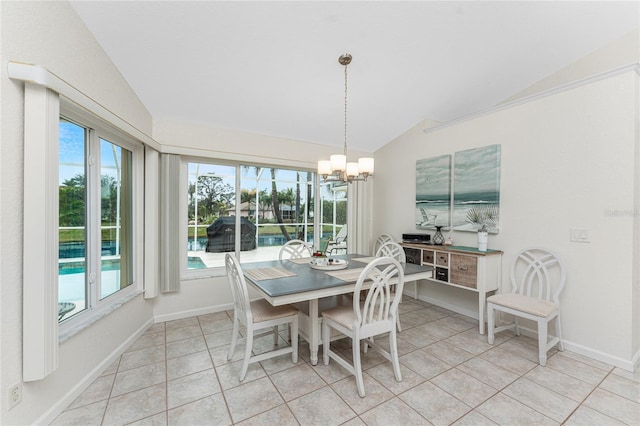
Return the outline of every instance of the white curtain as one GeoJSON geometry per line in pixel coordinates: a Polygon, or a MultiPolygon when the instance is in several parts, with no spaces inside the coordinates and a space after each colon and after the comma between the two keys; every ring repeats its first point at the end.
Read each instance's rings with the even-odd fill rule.
{"type": "Polygon", "coordinates": [[[156,297],[159,293],[159,235],[160,231],[159,220],[159,194],[160,196],[159,169],[160,156],[159,152],[145,145],[145,164],[144,171],[145,175],[144,186],[144,294],[144,298],[151,298],[156,297]]]}
{"type": "Polygon", "coordinates": [[[24,382],[42,380],[58,368],[58,364],[58,218],[58,152],[59,94],[41,86],[25,83],[24,128],[24,212],[23,291],[23,378],[24,382]]]}
{"type": "Polygon", "coordinates": [[[371,251],[371,235],[372,221],[371,202],[372,186],[373,182],[370,180],[366,182],[354,182],[349,185],[348,202],[348,228],[350,231],[348,237],[348,248],[349,253],[367,254],[371,251]]]}
{"type": "Polygon", "coordinates": [[[163,154],[161,158],[160,173],[161,178],[160,193],[160,286],[161,293],[179,291],[180,283],[180,257],[184,252],[185,244],[180,242],[180,219],[179,215],[180,207],[180,156],[172,154],[163,154]]]}

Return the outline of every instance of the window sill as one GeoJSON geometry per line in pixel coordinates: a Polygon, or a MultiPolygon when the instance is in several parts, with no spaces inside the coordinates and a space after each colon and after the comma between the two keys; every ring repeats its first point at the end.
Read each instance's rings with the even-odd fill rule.
{"type": "Polygon", "coordinates": [[[183,273],[181,277],[181,281],[189,281],[205,279],[212,278],[218,278],[226,276],[226,272],[225,267],[217,267],[213,268],[204,269],[196,270],[191,270],[183,273]]]}
{"type": "Polygon", "coordinates": [[[59,325],[59,333],[58,340],[61,344],[80,332],[86,329],[99,320],[103,318],[143,293],[142,291],[136,290],[124,295],[120,298],[112,303],[106,304],[97,309],[86,312],[80,313],[78,317],[70,320],[66,323],[59,325]]]}

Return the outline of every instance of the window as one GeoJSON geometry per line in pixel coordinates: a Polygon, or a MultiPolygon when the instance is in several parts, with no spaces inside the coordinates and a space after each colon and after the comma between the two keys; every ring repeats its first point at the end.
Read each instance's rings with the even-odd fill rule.
{"type": "Polygon", "coordinates": [[[235,221],[231,218],[236,196],[236,166],[199,163],[188,163],[187,214],[187,248],[188,252],[187,263],[187,269],[198,269],[224,265],[223,256],[214,254],[234,251],[235,243],[235,221]]]}
{"type": "MultiPolygon", "coordinates": [[[[322,232],[322,242],[328,244],[329,240],[337,236],[347,223],[347,206],[348,184],[340,182],[323,182],[320,186],[320,196],[321,200],[320,213],[322,232]]],[[[339,245],[332,245],[333,253],[337,254],[341,251],[347,252],[347,245],[346,240],[339,242],[339,245]]]]}
{"type": "Polygon", "coordinates": [[[63,321],[106,303],[108,298],[126,289],[133,290],[134,276],[134,196],[135,187],[134,170],[139,146],[123,137],[93,123],[87,124],[90,120],[85,117],[80,118],[61,116],[59,123],[59,190],[58,307],[58,321],[63,321]]]}
{"type": "Polygon", "coordinates": [[[226,165],[197,162],[187,162],[187,270],[194,270],[224,266],[224,256],[226,252],[234,252],[245,261],[253,261],[277,259],[280,248],[289,239],[300,239],[314,243],[314,191],[315,172],[246,165],[226,165]],[[238,215],[240,219],[240,226],[236,228],[238,215]]]}

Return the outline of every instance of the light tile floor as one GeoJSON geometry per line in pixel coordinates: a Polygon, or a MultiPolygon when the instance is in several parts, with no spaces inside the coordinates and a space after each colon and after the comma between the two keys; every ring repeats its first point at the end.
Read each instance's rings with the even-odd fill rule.
{"type": "MultiPolygon", "coordinates": [[[[507,331],[497,335],[493,347],[477,332],[477,321],[428,303],[406,299],[401,305],[402,334],[397,335],[403,380],[396,383],[390,364],[373,350],[362,356],[367,397],[358,397],[354,378],[336,364],[311,366],[308,345],[301,340],[299,363],[293,364],[289,355],[251,365],[244,383],[238,381],[243,346],[239,348],[231,361],[226,360],[232,324],[228,311],[153,325],[77,399],[55,420],[54,425],[225,425],[230,424],[253,425],[458,425],[640,425],[640,372],[631,373],[567,351],[552,353],[545,368],[538,365],[536,341],[507,331]]],[[[350,341],[343,340],[332,343],[345,357],[350,358],[350,341]]],[[[257,339],[258,352],[272,347],[272,336],[257,339]]]]}

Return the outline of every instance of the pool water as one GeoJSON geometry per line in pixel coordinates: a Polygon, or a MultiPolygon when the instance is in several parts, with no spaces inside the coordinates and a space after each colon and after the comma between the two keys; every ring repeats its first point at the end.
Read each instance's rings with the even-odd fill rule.
{"type": "Polygon", "coordinates": [[[190,269],[203,269],[207,267],[200,257],[188,257],[187,261],[188,263],[187,268],[190,269]]]}
{"type": "MultiPolygon", "coordinates": [[[[65,262],[59,263],[59,275],[78,274],[83,274],[85,271],[85,261],[75,261],[71,262],[65,262]]],[[[120,259],[107,259],[102,261],[102,271],[109,271],[120,270],[120,259]]]]}
{"type": "MultiPolygon", "coordinates": [[[[75,261],[73,262],[67,262],[59,263],[59,275],[82,274],[85,272],[85,261],[75,261]]],[[[102,271],[115,271],[120,270],[120,259],[108,259],[102,261],[102,271]]],[[[188,257],[188,269],[202,269],[207,267],[200,257],[188,257]]]]}

